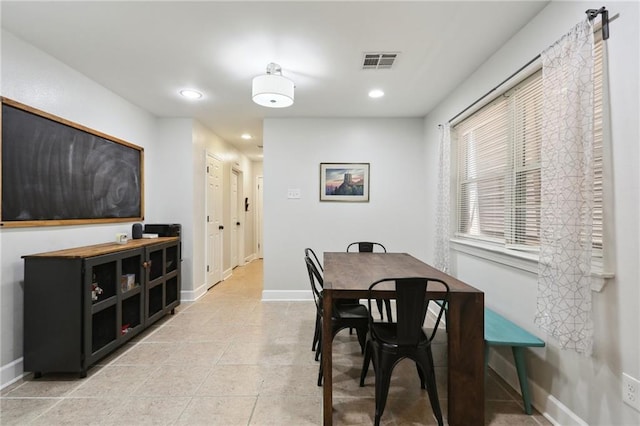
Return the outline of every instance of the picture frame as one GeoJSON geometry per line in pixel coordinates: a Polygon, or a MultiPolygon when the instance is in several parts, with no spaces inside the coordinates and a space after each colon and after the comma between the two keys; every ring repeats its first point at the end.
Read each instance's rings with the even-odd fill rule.
{"type": "Polygon", "coordinates": [[[355,202],[369,202],[370,184],[370,163],[320,163],[320,201],[355,202]]]}

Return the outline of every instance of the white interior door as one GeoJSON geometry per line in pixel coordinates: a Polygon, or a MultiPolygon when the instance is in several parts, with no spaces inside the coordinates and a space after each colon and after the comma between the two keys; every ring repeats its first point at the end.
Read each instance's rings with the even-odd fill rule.
{"type": "Polygon", "coordinates": [[[240,234],[239,230],[240,224],[238,213],[238,172],[234,170],[231,176],[230,213],[231,219],[230,242],[231,268],[233,269],[239,265],[239,260],[238,251],[239,247],[238,238],[240,234]]]}
{"type": "Polygon", "coordinates": [[[222,280],[223,230],[223,219],[222,215],[223,197],[222,161],[213,156],[208,154],[207,157],[207,210],[206,214],[207,250],[207,285],[209,288],[222,280]]]}
{"type": "Polygon", "coordinates": [[[256,228],[257,250],[257,254],[258,258],[263,258],[263,179],[262,175],[257,177],[256,200],[256,228]]]}

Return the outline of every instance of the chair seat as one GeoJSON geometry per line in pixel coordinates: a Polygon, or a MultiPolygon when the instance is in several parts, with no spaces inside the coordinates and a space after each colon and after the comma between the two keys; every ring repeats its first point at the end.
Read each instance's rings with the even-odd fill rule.
{"type": "MultiPolygon", "coordinates": [[[[378,341],[380,344],[394,348],[398,348],[398,332],[397,323],[378,322],[380,323],[374,323],[371,327],[373,328],[378,341]]],[[[423,331],[420,335],[418,345],[428,344],[430,343],[428,338],[423,331]]]]}
{"type": "Polygon", "coordinates": [[[354,319],[360,319],[368,323],[368,310],[366,306],[359,304],[355,305],[339,305],[334,308],[335,317],[343,320],[354,319]]]}
{"type": "Polygon", "coordinates": [[[361,304],[359,299],[338,299],[334,300],[334,306],[349,305],[357,305],[361,304]]]}

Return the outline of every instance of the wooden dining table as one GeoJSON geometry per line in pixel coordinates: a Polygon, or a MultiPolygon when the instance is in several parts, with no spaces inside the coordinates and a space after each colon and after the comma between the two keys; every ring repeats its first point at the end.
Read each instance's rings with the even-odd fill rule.
{"type": "MultiPolygon", "coordinates": [[[[337,299],[367,299],[369,285],[382,278],[423,277],[442,279],[450,288],[450,296],[446,324],[448,355],[448,408],[447,421],[450,426],[462,425],[467,426],[484,424],[484,293],[477,289],[429,265],[406,253],[364,253],[324,252],[323,335],[331,336],[332,302],[337,299]]],[[[332,384],[332,339],[322,339],[323,385],[323,425],[332,425],[333,417],[332,384]]],[[[432,296],[436,299],[440,296],[441,291],[436,291],[432,296]]]]}

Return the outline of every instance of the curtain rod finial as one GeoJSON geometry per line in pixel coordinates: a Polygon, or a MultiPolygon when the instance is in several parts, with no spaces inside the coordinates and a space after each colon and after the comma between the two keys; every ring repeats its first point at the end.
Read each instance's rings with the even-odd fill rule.
{"type": "Polygon", "coordinates": [[[603,40],[607,40],[609,37],[609,26],[608,28],[609,21],[608,12],[604,6],[599,9],[589,9],[585,11],[587,17],[590,21],[596,18],[598,14],[602,14],[601,20],[602,24],[602,34],[603,40]]]}

